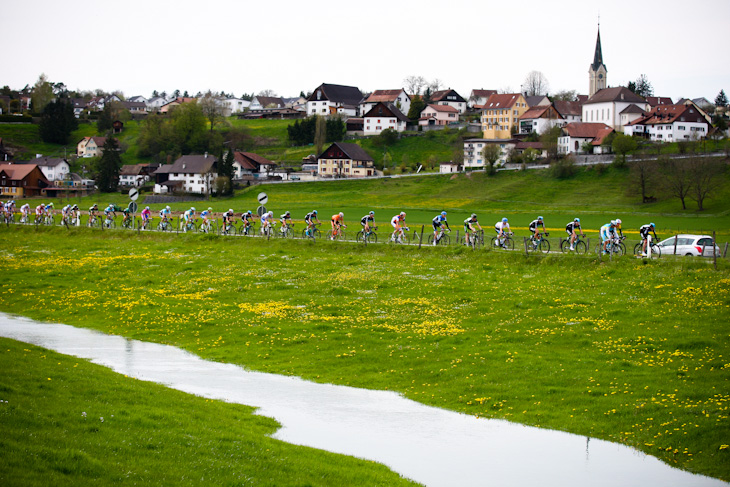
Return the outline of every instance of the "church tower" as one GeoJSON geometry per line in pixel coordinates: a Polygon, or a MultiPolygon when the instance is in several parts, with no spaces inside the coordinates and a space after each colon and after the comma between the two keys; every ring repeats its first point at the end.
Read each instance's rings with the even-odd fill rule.
{"type": "Polygon", "coordinates": [[[607,87],[606,76],[607,78],[607,69],[603,62],[600,35],[600,23],[599,25],[598,32],[593,62],[589,69],[589,97],[591,97],[598,91],[607,87]]]}

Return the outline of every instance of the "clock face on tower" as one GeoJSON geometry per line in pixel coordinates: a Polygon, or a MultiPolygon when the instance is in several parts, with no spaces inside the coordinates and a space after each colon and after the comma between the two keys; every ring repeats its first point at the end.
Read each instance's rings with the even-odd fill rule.
{"type": "Polygon", "coordinates": [[[599,74],[598,78],[599,76],[599,79],[601,79],[603,78],[603,74],[599,74]]]}

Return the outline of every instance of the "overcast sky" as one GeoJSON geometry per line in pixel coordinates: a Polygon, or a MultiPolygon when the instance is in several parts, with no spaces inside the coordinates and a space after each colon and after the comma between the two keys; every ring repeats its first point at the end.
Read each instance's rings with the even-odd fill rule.
{"type": "Polygon", "coordinates": [[[223,91],[237,95],[271,89],[279,95],[292,97],[326,83],[353,85],[364,91],[400,88],[408,75],[420,75],[429,80],[437,78],[467,98],[473,88],[518,90],[531,69],[543,72],[553,92],[564,90],[588,91],[588,69],[593,59],[599,14],[604,61],[609,86],[623,85],[645,73],[659,96],[705,98],[713,102],[720,89],[730,90],[730,63],[727,56],[730,22],[730,0],[666,0],[662,2],[573,0],[504,2],[461,0],[371,0],[360,2],[338,0],[241,0],[174,1],[0,0],[0,83],[17,90],[34,83],[42,72],[53,82],[64,82],[70,89],[120,91],[129,96],[141,94],[149,97],[152,91],[223,91]]]}

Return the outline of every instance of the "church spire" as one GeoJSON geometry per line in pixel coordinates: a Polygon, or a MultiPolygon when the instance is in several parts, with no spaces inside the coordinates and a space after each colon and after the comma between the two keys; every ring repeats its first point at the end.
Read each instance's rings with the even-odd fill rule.
{"type": "Polygon", "coordinates": [[[600,34],[600,20],[599,18],[598,31],[593,62],[590,66],[589,71],[589,96],[593,96],[597,92],[607,87],[607,82],[606,78],[607,74],[607,68],[603,62],[601,41],[600,34]]]}
{"type": "Polygon", "coordinates": [[[600,24],[599,24],[596,44],[594,56],[594,60],[592,64],[593,71],[597,71],[602,64],[603,66],[602,52],[600,34],[600,24]]]}

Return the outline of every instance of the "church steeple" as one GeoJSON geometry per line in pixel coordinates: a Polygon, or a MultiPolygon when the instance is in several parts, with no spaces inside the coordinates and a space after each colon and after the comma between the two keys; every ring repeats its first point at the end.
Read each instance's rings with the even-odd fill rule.
{"type": "Polygon", "coordinates": [[[589,97],[591,97],[598,91],[607,87],[607,83],[606,79],[607,73],[607,68],[603,62],[601,41],[600,36],[600,23],[599,23],[593,63],[590,65],[589,72],[589,97]]]}

